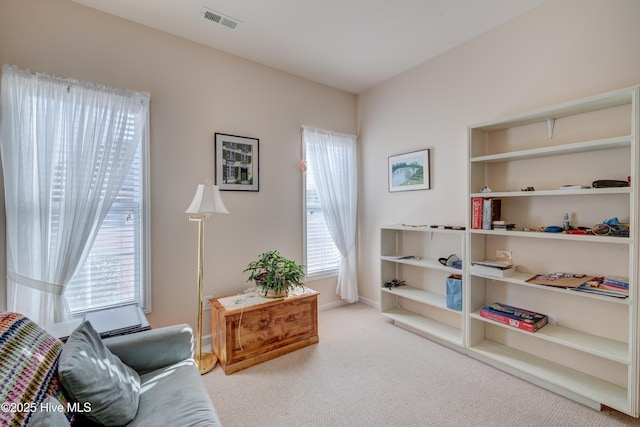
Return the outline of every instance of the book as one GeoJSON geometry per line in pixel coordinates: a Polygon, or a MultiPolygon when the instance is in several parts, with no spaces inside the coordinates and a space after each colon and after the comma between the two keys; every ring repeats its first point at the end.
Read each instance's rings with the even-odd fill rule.
{"type": "Polygon", "coordinates": [[[599,284],[599,287],[605,289],[628,294],[629,290],[628,287],[622,287],[615,284],[613,284],[605,280],[605,281],[599,284]]]}
{"type": "Polygon", "coordinates": [[[583,189],[587,189],[591,188],[589,186],[579,185],[563,185],[559,187],[559,190],[566,190],[583,189]]]}
{"type": "Polygon", "coordinates": [[[496,277],[501,278],[508,277],[512,275],[516,272],[516,266],[510,264],[501,266],[497,265],[493,265],[493,266],[480,263],[472,263],[471,269],[471,273],[486,276],[496,277]]]}
{"type": "Polygon", "coordinates": [[[575,288],[580,286],[584,283],[594,280],[597,276],[588,276],[584,274],[576,274],[557,272],[550,274],[539,274],[528,280],[528,282],[534,284],[551,286],[563,288],[575,288]]]}
{"type": "Polygon", "coordinates": [[[628,298],[629,294],[628,283],[621,280],[601,277],[596,277],[586,282],[577,287],[571,288],[572,290],[619,298],[628,298]]]}
{"type": "Polygon", "coordinates": [[[396,260],[407,259],[420,259],[420,257],[416,257],[415,255],[405,254],[398,254],[396,255],[388,255],[383,257],[386,259],[393,260],[398,259],[396,260]]]}
{"type": "Polygon", "coordinates": [[[475,196],[472,200],[472,216],[471,229],[482,229],[482,217],[483,203],[483,199],[475,196]]]}
{"type": "Polygon", "coordinates": [[[629,284],[627,279],[616,278],[610,277],[606,277],[604,280],[603,284],[624,289],[629,289],[629,284]]]}
{"type": "Polygon", "coordinates": [[[497,322],[530,332],[535,332],[547,324],[548,324],[548,316],[543,314],[519,308],[497,302],[489,306],[483,307],[480,311],[480,316],[497,322]]]}
{"type": "Polygon", "coordinates": [[[494,220],[493,222],[492,220],[492,225],[493,229],[498,230],[511,230],[515,228],[516,224],[510,222],[505,220],[494,220]]]}
{"type": "Polygon", "coordinates": [[[492,267],[503,268],[507,268],[513,266],[513,264],[508,261],[496,260],[497,261],[489,260],[484,260],[482,261],[473,261],[472,264],[477,265],[492,267]]]}
{"type": "Polygon", "coordinates": [[[488,230],[492,229],[492,222],[500,220],[501,214],[501,199],[488,198],[483,200],[482,223],[482,229],[486,229],[488,230]]]}
{"type": "Polygon", "coordinates": [[[620,298],[624,299],[629,297],[628,291],[624,292],[623,291],[611,290],[595,285],[590,282],[587,282],[577,287],[569,288],[570,290],[589,293],[593,294],[602,295],[610,297],[620,298]]]}

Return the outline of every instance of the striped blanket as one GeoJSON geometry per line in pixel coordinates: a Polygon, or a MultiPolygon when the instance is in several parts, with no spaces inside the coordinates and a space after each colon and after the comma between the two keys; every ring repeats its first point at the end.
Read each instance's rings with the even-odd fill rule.
{"type": "Polygon", "coordinates": [[[63,346],[62,342],[49,334],[43,329],[26,317],[18,313],[4,312],[0,314],[0,402],[2,406],[0,413],[0,426],[22,426],[27,424],[35,409],[47,396],[52,395],[66,407],[67,404],[58,382],[57,375],[58,360],[63,346]]]}

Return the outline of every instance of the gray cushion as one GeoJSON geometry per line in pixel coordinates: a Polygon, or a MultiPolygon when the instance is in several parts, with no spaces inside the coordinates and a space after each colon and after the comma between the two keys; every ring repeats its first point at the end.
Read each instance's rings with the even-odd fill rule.
{"type": "Polygon", "coordinates": [[[69,427],[70,424],[65,415],[64,406],[57,400],[51,396],[48,396],[41,404],[37,406],[28,423],[28,427],[69,427]]]}
{"type": "Polygon", "coordinates": [[[185,360],[141,376],[141,383],[140,404],[138,416],[126,427],[159,426],[221,427],[220,421],[202,380],[199,372],[193,360],[185,360]]]}
{"type": "Polygon", "coordinates": [[[139,407],[140,379],[139,375],[108,350],[97,333],[88,321],[85,321],[71,334],[63,348],[59,361],[58,372],[60,383],[70,399],[82,403],[89,403],[91,410],[83,415],[91,420],[106,426],[114,426],[125,425],[135,417],[139,407]]]}

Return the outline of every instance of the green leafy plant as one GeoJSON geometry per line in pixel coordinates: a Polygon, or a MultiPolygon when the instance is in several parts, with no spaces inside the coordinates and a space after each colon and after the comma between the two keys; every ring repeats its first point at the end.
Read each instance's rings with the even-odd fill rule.
{"type": "Polygon", "coordinates": [[[257,259],[249,263],[243,272],[251,272],[246,282],[255,281],[257,286],[261,287],[261,291],[266,297],[270,289],[276,294],[280,294],[283,290],[286,295],[292,290],[298,287],[304,287],[303,279],[305,274],[303,265],[299,265],[294,261],[281,256],[278,251],[273,250],[261,254],[257,259]]]}

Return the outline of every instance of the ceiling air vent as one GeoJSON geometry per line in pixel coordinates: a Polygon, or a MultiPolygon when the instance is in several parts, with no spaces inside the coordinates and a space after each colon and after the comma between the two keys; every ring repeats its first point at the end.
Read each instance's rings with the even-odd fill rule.
{"type": "Polygon", "coordinates": [[[238,20],[225,15],[207,8],[203,7],[201,11],[201,16],[205,19],[215,23],[226,27],[232,30],[237,30],[241,22],[238,20]]]}

